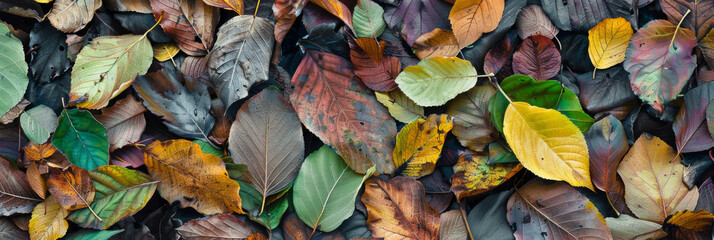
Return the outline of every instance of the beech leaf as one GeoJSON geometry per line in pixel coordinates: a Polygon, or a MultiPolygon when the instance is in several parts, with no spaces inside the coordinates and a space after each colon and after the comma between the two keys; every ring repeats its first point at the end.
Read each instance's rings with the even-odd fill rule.
{"type": "Polygon", "coordinates": [[[28,68],[28,64],[20,59],[24,59],[23,46],[22,42],[11,34],[11,30],[4,24],[0,24],[0,42],[5,43],[0,46],[0,95],[4,96],[0,100],[0,115],[4,114],[21,101],[27,87],[29,80],[27,76],[28,68]]]}
{"type": "Polygon", "coordinates": [[[58,124],[51,141],[54,146],[61,152],[66,155],[68,159],[71,163],[87,170],[91,170],[103,165],[107,165],[109,160],[109,143],[106,134],[106,128],[93,118],[89,112],[76,109],[63,110],[58,120],[58,124]]]}
{"type": "Polygon", "coordinates": [[[29,110],[25,111],[20,117],[20,122],[24,133],[30,141],[37,143],[45,143],[49,138],[51,133],[53,133],[58,124],[57,120],[58,118],[54,111],[48,107],[43,105],[39,105],[29,110]]]}
{"type": "Polygon", "coordinates": [[[480,76],[470,62],[454,57],[431,57],[421,61],[417,66],[410,66],[404,69],[395,80],[401,91],[418,105],[426,107],[443,105],[450,100],[454,98],[459,94],[468,90],[475,86],[480,76]]]}

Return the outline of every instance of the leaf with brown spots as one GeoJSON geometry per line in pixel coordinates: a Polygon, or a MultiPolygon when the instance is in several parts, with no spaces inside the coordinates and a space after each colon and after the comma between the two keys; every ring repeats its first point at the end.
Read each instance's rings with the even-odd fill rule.
{"type": "Polygon", "coordinates": [[[424,119],[420,118],[408,124],[401,129],[396,138],[396,144],[393,155],[397,172],[405,176],[417,178],[425,176],[433,172],[437,161],[440,155],[447,134],[453,127],[453,118],[445,114],[438,115],[433,114],[424,119]]]}
{"type": "Polygon", "coordinates": [[[488,191],[502,184],[524,168],[520,163],[504,163],[488,164],[488,156],[480,155],[472,152],[468,152],[461,155],[458,160],[457,164],[453,166],[454,173],[451,178],[451,191],[454,192],[458,200],[462,199],[469,196],[474,196],[488,191]]]}
{"type": "Polygon", "coordinates": [[[47,185],[52,197],[54,197],[61,206],[69,211],[85,208],[94,201],[95,193],[95,188],[88,171],[72,164],[70,167],[65,170],[54,168],[50,168],[50,174],[47,181],[47,185]]]}

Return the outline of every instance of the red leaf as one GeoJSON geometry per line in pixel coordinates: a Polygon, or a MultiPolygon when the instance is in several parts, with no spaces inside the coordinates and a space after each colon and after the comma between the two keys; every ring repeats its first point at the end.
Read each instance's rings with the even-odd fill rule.
{"type": "Polygon", "coordinates": [[[350,40],[350,56],[354,67],[355,73],[366,86],[375,91],[386,92],[393,90],[397,87],[395,80],[401,70],[401,64],[396,56],[382,55],[386,42],[382,40],[378,46],[376,41],[370,38],[359,38],[357,42],[350,40]]]}
{"type": "Polygon", "coordinates": [[[540,35],[532,35],[519,45],[513,56],[513,70],[515,74],[521,74],[530,76],[537,80],[547,80],[557,75],[560,69],[561,63],[561,56],[554,43],[547,37],[540,35]]]}
{"type": "Polygon", "coordinates": [[[219,10],[206,4],[201,0],[175,1],[177,0],[150,0],[151,5],[154,13],[154,18],[158,20],[163,13],[160,24],[166,34],[174,39],[177,43],[181,50],[192,56],[202,56],[207,54],[209,49],[213,44],[215,29],[218,22],[219,10]]]}

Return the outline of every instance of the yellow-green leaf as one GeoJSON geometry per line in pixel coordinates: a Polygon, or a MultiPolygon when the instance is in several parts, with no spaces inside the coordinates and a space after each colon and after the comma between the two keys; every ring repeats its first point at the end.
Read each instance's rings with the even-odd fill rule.
{"type": "Polygon", "coordinates": [[[590,176],[588,149],[582,132],[563,114],[555,110],[536,107],[524,102],[513,102],[508,107],[505,114],[503,131],[506,139],[518,159],[524,167],[543,179],[564,181],[575,187],[586,187],[594,191],[590,176]]]}
{"type": "Polygon", "coordinates": [[[161,62],[171,59],[179,53],[180,49],[177,44],[170,42],[172,43],[159,43],[152,45],[154,57],[157,60],[161,62]]]}
{"type": "Polygon", "coordinates": [[[32,212],[31,218],[29,222],[29,226],[30,238],[33,240],[54,240],[62,237],[66,234],[68,227],[68,223],[65,219],[69,212],[61,206],[58,203],[53,197],[48,197],[44,202],[37,205],[32,212]]]}
{"type": "Polygon", "coordinates": [[[393,157],[398,170],[403,175],[417,178],[431,174],[434,170],[435,164],[439,157],[445,140],[446,135],[453,127],[453,118],[444,114],[440,115],[432,114],[426,120],[420,118],[406,125],[398,134],[396,140],[396,145],[393,153],[393,157]]]}
{"type": "Polygon", "coordinates": [[[397,120],[401,122],[408,123],[413,121],[421,117],[424,117],[424,109],[420,106],[415,103],[410,99],[403,93],[398,89],[387,93],[375,92],[376,97],[378,101],[388,108],[390,115],[397,120]]]}
{"type": "Polygon", "coordinates": [[[588,38],[589,42],[588,51],[592,64],[598,69],[606,69],[624,61],[627,48],[630,40],[633,35],[633,31],[630,22],[620,16],[619,18],[607,18],[599,23],[588,32],[588,38]]]}
{"type": "Polygon", "coordinates": [[[470,151],[461,155],[458,160],[457,164],[453,166],[454,173],[451,178],[451,190],[456,196],[458,200],[471,196],[477,195],[488,191],[500,185],[509,179],[517,173],[523,168],[521,164],[517,163],[502,163],[488,164],[488,156],[482,155],[478,155],[470,151]]]}

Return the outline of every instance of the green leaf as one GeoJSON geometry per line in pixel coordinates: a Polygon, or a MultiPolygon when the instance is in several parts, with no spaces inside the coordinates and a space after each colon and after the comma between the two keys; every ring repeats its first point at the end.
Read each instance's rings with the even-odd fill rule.
{"type": "Polygon", "coordinates": [[[90,176],[94,183],[96,191],[95,199],[91,207],[102,220],[97,219],[88,208],[77,210],[72,213],[66,218],[82,227],[98,229],[106,229],[123,218],[134,214],[143,208],[153,195],[158,185],[158,181],[154,181],[150,176],[144,173],[114,165],[106,165],[90,171],[90,176]]]}
{"type": "Polygon", "coordinates": [[[20,122],[24,133],[32,142],[39,143],[45,143],[57,126],[57,116],[52,109],[44,105],[39,105],[23,113],[20,118],[20,122]]]}
{"type": "Polygon", "coordinates": [[[124,229],[120,229],[118,230],[81,230],[63,238],[65,240],[106,240],[110,238],[115,235],[124,231],[124,229]]]}
{"type": "Polygon", "coordinates": [[[27,75],[28,71],[28,64],[24,61],[25,57],[22,43],[10,33],[10,29],[4,24],[0,24],[0,49],[0,97],[0,116],[8,111],[20,101],[25,93],[29,82],[27,75]]]}
{"type": "Polygon", "coordinates": [[[377,100],[381,103],[388,108],[390,115],[397,120],[404,123],[408,123],[413,121],[419,118],[425,118],[424,113],[423,107],[417,105],[403,93],[397,89],[388,93],[374,92],[377,100]]]}
{"type": "Polygon", "coordinates": [[[459,94],[468,90],[474,87],[478,80],[478,74],[470,62],[454,57],[442,57],[438,56],[428,58],[423,60],[416,65],[405,68],[403,72],[399,74],[395,81],[404,94],[414,101],[417,105],[426,107],[443,105],[448,101],[454,98],[459,94]]]}
{"type": "Polygon", "coordinates": [[[52,144],[59,150],[66,155],[68,159],[71,163],[88,170],[91,170],[108,163],[109,157],[108,151],[109,147],[108,139],[106,135],[106,129],[102,124],[95,120],[89,112],[83,111],[76,109],[66,110],[65,108],[62,112],[58,120],[58,124],[52,139],[52,144]]]}
{"type": "MultiPolygon", "coordinates": [[[[536,81],[532,77],[521,75],[513,75],[503,80],[500,85],[504,92],[510,97],[512,101],[526,102],[533,106],[552,109],[559,111],[569,119],[582,131],[587,131],[595,121],[594,119],[584,112],[576,95],[568,89],[562,86],[560,82],[554,80],[536,81]]],[[[494,126],[501,132],[503,132],[503,122],[505,111],[509,104],[509,102],[500,91],[489,101],[489,109],[494,126]]]]}
{"type": "Polygon", "coordinates": [[[220,151],[222,150],[216,148],[209,143],[205,141],[201,140],[194,140],[193,142],[199,145],[201,149],[202,152],[215,155],[219,157],[223,157],[223,151],[220,151]]]}
{"type": "Polygon", "coordinates": [[[153,59],[153,50],[149,41],[145,35],[124,35],[120,36],[106,36],[95,38],[90,45],[85,46],[78,55],[71,74],[70,102],[78,101],[86,97],[85,101],[80,102],[75,106],[90,109],[99,109],[107,106],[110,100],[130,86],[136,76],[145,74],[148,70],[153,59]]]}
{"type": "Polygon", "coordinates": [[[517,163],[519,162],[514,153],[510,149],[506,149],[498,142],[491,142],[488,146],[489,159],[488,162],[489,165],[500,163],[517,163]]]}
{"type": "Polygon", "coordinates": [[[262,213],[260,213],[261,204],[262,204],[263,197],[259,191],[255,189],[252,185],[242,181],[238,181],[240,187],[241,207],[247,212],[249,217],[254,221],[270,229],[274,229],[279,226],[282,217],[288,207],[287,197],[282,197],[278,200],[266,206],[262,213]]]}
{"type": "Polygon", "coordinates": [[[376,38],[380,36],[384,31],[386,24],[383,18],[384,12],[383,8],[376,3],[370,0],[359,0],[358,5],[354,7],[353,22],[354,29],[358,38],[366,37],[371,38],[376,38]]]}
{"type": "Polygon", "coordinates": [[[368,170],[366,175],[356,174],[329,146],[325,145],[308,156],[302,166],[294,184],[293,193],[293,204],[298,215],[304,223],[313,228],[320,227],[320,231],[329,232],[335,230],[343,221],[351,216],[354,210],[355,200],[360,189],[365,180],[375,172],[374,166],[368,170]]]}

